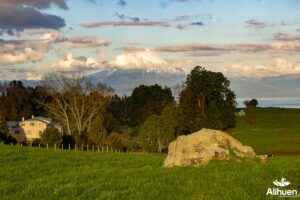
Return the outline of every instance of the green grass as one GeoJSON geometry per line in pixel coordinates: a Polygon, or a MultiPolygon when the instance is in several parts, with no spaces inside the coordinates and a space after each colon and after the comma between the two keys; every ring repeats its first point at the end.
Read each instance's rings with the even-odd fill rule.
{"type": "Polygon", "coordinates": [[[66,151],[58,150],[0,145],[0,200],[10,199],[12,200],[21,199],[96,199],[153,199],[157,200],[178,199],[216,200],[221,199],[235,200],[278,199],[278,197],[267,197],[266,192],[269,187],[274,187],[272,183],[275,179],[279,180],[283,177],[292,183],[287,189],[297,189],[300,194],[300,110],[294,109],[253,109],[244,117],[238,118],[238,125],[230,134],[245,144],[252,146],[257,153],[281,155],[269,159],[267,163],[263,164],[258,160],[247,160],[242,162],[230,161],[214,161],[205,166],[165,169],[162,165],[166,155],[160,154],[127,154],[66,151]]]}
{"type": "Polygon", "coordinates": [[[246,116],[237,118],[238,120],[237,126],[233,132],[232,131],[232,136],[239,140],[244,144],[252,146],[258,154],[290,155],[288,154],[296,155],[300,155],[300,109],[267,108],[259,108],[255,109],[251,109],[247,111],[246,116]]]}
{"type": "Polygon", "coordinates": [[[266,164],[261,164],[255,160],[249,160],[242,163],[231,161],[215,161],[203,167],[175,168],[169,169],[161,168],[165,155],[147,154],[123,154],[80,152],[71,152],[59,150],[50,150],[26,147],[15,147],[0,145],[0,161],[1,165],[0,176],[0,199],[116,199],[213,199],[234,199],[245,200],[266,199],[266,192],[268,187],[272,187],[272,181],[284,177],[292,183],[291,188],[300,190],[300,157],[295,156],[279,157],[274,157],[266,164]]]}

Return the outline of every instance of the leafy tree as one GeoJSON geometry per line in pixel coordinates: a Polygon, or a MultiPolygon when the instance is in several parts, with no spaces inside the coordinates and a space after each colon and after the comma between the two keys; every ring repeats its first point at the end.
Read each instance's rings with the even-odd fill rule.
{"type": "Polygon", "coordinates": [[[129,97],[126,96],[122,97],[117,96],[119,95],[116,95],[112,96],[110,104],[107,109],[107,113],[110,113],[113,117],[114,118],[119,121],[120,124],[124,125],[128,124],[129,119],[128,118],[128,111],[129,97]]]}
{"type": "Polygon", "coordinates": [[[98,145],[105,145],[107,142],[107,132],[103,124],[104,122],[104,118],[102,114],[98,114],[93,121],[93,122],[89,131],[88,132],[88,142],[89,144],[98,145]]]}
{"type": "Polygon", "coordinates": [[[166,122],[174,131],[173,131],[175,136],[178,135],[179,125],[179,121],[180,117],[179,114],[179,110],[175,103],[171,103],[165,107],[162,111],[161,116],[166,122]]]}
{"type": "Polygon", "coordinates": [[[235,126],[235,95],[233,91],[229,89],[230,81],[219,72],[214,72],[208,71],[201,67],[197,65],[191,72],[187,77],[185,84],[185,89],[181,92],[179,105],[180,107],[180,117],[181,131],[184,133],[188,133],[192,131],[196,131],[202,128],[224,129],[235,126]]]}
{"type": "Polygon", "coordinates": [[[6,120],[19,120],[23,117],[28,117],[33,114],[33,111],[31,103],[31,92],[29,88],[27,89],[24,87],[21,81],[12,81],[6,89],[6,92],[3,92],[2,95],[0,105],[0,111],[1,115],[5,115],[6,120]]]}
{"type": "Polygon", "coordinates": [[[258,103],[257,99],[252,99],[249,101],[250,100],[246,100],[243,102],[246,107],[248,108],[253,107],[257,107],[258,103]]]}
{"type": "Polygon", "coordinates": [[[63,142],[62,135],[59,131],[58,129],[52,128],[46,128],[45,131],[43,131],[40,135],[40,140],[43,145],[47,145],[47,144],[51,146],[55,145],[53,144],[59,145],[63,142]]]}
{"type": "Polygon", "coordinates": [[[142,85],[134,89],[132,94],[129,99],[128,112],[129,113],[130,125],[136,126],[136,125],[140,124],[146,120],[150,115],[154,114],[159,115],[164,107],[170,103],[170,102],[174,102],[174,99],[172,95],[171,89],[166,87],[164,88],[156,84],[154,85],[148,86],[142,85]]]}
{"type": "Polygon", "coordinates": [[[7,138],[9,133],[9,128],[7,124],[4,120],[0,120],[0,141],[6,141],[7,138]]]}
{"type": "Polygon", "coordinates": [[[139,139],[144,150],[148,151],[149,152],[162,152],[165,148],[166,150],[168,145],[174,138],[174,130],[172,126],[168,123],[166,118],[162,116],[152,115],[142,124],[139,134],[139,139]]]}

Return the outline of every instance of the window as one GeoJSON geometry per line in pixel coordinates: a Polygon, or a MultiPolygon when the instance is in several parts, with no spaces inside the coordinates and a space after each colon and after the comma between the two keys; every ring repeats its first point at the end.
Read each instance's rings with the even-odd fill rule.
{"type": "Polygon", "coordinates": [[[20,132],[21,131],[17,130],[15,132],[16,135],[20,134],[20,132]]]}
{"type": "Polygon", "coordinates": [[[21,126],[25,126],[25,123],[22,123],[21,126]]]}
{"type": "Polygon", "coordinates": [[[27,133],[27,135],[31,135],[32,134],[32,130],[28,130],[27,133]]]}
{"type": "Polygon", "coordinates": [[[36,123],[32,122],[31,121],[30,126],[35,126],[35,124],[36,123]]]}

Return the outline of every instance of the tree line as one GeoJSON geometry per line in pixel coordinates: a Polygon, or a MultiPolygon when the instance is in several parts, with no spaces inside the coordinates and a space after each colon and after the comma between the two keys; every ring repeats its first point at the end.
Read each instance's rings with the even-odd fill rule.
{"type": "Polygon", "coordinates": [[[209,71],[197,65],[187,76],[186,81],[180,86],[179,99],[177,103],[170,88],[161,86],[157,84],[148,86],[142,85],[135,88],[130,96],[119,96],[114,93],[114,89],[102,83],[94,84],[81,73],[55,73],[47,74],[42,80],[40,85],[35,87],[26,87],[19,81],[13,81],[8,84],[0,83],[0,132],[2,141],[7,138],[8,130],[5,121],[20,121],[22,117],[28,118],[32,115],[52,118],[57,123],[63,126],[64,135],[60,136],[56,130],[46,130],[41,136],[41,143],[66,143],[108,146],[118,149],[137,151],[162,152],[166,150],[170,142],[180,135],[189,134],[202,128],[208,128],[224,130],[235,126],[235,110],[236,104],[234,92],[229,88],[230,83],[222,73],[209,71]]]}

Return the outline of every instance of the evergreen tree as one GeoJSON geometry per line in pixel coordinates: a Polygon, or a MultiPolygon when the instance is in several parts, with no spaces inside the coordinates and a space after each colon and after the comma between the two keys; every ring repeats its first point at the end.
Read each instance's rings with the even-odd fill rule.
{"type": "Polygon", "coordinates": [[[181,92],[180,97],[180,121],[182,130],[181,131],[185,133],[188,133],[192,131],[197,131],[202,128],[224,129],[235,126],[235,105],[236,105],[234,92],[229,88],[230,83],[228,79],[224,77],[222,73],[218,72],[214,72],[208,71],[201,67],[197,65],[191,72],[187,77],[185,84],[185,89],[181,92]]]}

